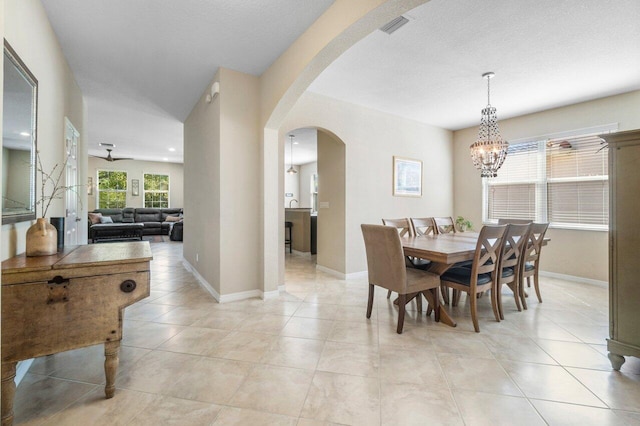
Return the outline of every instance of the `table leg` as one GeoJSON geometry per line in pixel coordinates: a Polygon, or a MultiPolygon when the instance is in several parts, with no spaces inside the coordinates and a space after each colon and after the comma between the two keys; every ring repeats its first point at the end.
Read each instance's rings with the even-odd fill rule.
{"type": "Polygon", "coordinates": [[[444,307],[441,303],[436,304],[435,297],[440,297],[435,291],[436,295],[429,291],[423,293],[426,298],[431,306],[439,310],[440,322],[441,322],[452,327],[456,327],[457,325],[448,314],[448,313],[444,307]]]}
{"type": "Polygon", "coordinates": [[[119,360],[118,356],[120,344],[119,340],[115,341],[105,342],[104,346],[105,350],[105,362],[104,364],[106,381],[105,390],[106,399],[112,398],[115,393],[115,381],[119,360]]]}
{"type": "Polygon", "coordinates": [[[14,397],[16,388],[15,382],[16,368],[17,362],[9,362],[5,363],[3,362],[1,366],[1,384],[2,388],[1,393],[1,422],[2,426],[11,426],[13,423],[13,419],[14,415],[13,408],[14,397]]]}

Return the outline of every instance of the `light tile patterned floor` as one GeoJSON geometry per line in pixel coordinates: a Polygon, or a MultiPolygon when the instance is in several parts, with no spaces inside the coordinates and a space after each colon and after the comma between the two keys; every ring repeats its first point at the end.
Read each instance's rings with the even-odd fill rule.
{"type": "Polygon", "coordinates": [[[286,293],[271,301],[247,300],[221,305],[216,303],[181,265],[182,247],[181,243],[153,243],[152,296],[126,310],[116,396],[106,401],[103,396],[102,346],[91,347],[37,359],[18,388],[15,401],[16,424],[43,425],[216,425],[421,424],[511,425],[540,424],[622,425],[640,423],[640,360],[629,357],[621,372],[613,372],[606,357],[607,317],[607,290],[602,287],[542,278],[543,304],[529,297],[529,311],[517,312],[507,289],[503,297],[506,320],[496,323],[487,297],[480,299],[481,334],[473,332],[467,304],[450,310],[459,327],[449,328],[411,310],[402,336],[395,333],[397,311],[382,289],[377,292],[372,320],[366,320],[367,280],[341,281],[316,270],[310,258],[287,254],[286,293]]]}

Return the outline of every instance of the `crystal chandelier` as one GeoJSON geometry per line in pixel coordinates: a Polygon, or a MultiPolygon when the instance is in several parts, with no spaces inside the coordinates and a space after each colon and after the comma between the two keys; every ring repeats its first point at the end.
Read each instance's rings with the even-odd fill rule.
{"type": "Polygon", "coordinates": [[[503,140],[500,134],[497,121],[496,108],[491,106],[490,101],[490,79],[496,75],[492,72],[487,72],[481,76],[487,79],[487,94],[488,102],[486,107],[481,111],[482,115],[479,130],[478,139],[470,147],[470,153],[475,167],[481,171],[481,177],[496,177],[498,170],[502,165],[507,156],[508,142],[503,140]]]}
{"type": "Polygon", "coordinates": [[[297,171],[293,166],[293,156],[292,152],[293,148],[293,138],[296,137],[292,134],[288,135],[290,139],[290,167],[287,171],[288,174],[295,174],[298,172],[297,171]]]}

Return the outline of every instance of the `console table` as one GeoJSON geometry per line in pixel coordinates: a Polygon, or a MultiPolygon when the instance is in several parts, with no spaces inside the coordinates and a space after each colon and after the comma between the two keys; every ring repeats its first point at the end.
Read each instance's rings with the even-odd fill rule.
{"type": "Polygon", "coordinates": [[[18,361],[103,343],[105,350],[105,398],[112,398],[115,392],[115,379],[119,360],[118,355],[122,333],[122,321],[124,308],[148,296],[150,292],[150,263],[152,256],[148,241],[91,245],[69,247],[52,256],[27,257],[23,254],[2,262],[2,301],[1,376],[2,385],[1,402],[2,426],[11,425],[13,421],[13,401],[15,390],[16,365],[18,361]]]}

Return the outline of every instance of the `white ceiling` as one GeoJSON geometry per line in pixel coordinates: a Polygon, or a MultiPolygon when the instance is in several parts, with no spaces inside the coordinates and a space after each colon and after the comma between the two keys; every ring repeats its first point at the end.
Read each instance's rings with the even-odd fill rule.
{"type": "Polygon", "coordinates": [[[288,165],[301,165],[317,161],[317,130],[314,128],[300,128],[287,133],[285,147],[285,165],[288,169],[288,165]],[[289,135],[293,135],[293,148],[291,151],[291,145],[289,135]]]}
{"type": "MultiPolygon", "coordinates": [[[[335,61],[310,87],[310,91],[452,130],[477,125],[482,107],[486,105],[486,83],[480,74],[493,70],[492,101],[501,119],[624,92],[640,89],[640,1],[636,0],[433,0],[405,14],[411,21],[391,36],[376,30],[335,61]]],[[[98,142],[115,143],[114,156],[150,160],[182,162],[182,123],[220,65],[259,76],[334,0],[159,0],[42,0],[65,54],[89,105],[89,154],[105,155],[98,142]]],[[[309,151],[301,134],[299,151],[294,147],[295,164],[316,160],[297,156],[309,151]]]]}
{"type": "Polygon", "coordinates": [[[182,123],[220,66],[255,75],[259,75],[332,4],[333,0],[180,0],[41,0],[89,107],[89,154],[104,155],[104,151],[97,146],[99,142],[115,144],[114,156],[151,160],[182,162],[182,123]]]}
{"type": "Polygon", "coordinates": [[[392,35],[376,31],[355,45],[328,67],[310,87],[311,91],[349,102],[445,128],[454,130],[477,125],[480,119],[480,111],[486,104],[486,81],[480,77],[484,72],[492,71],[497,74],[491,81],[491,101],[501,119],[634,90],[640,89],[640,1],[636,0],[432,0],[404,15],[411,21],[392,35]]]}

